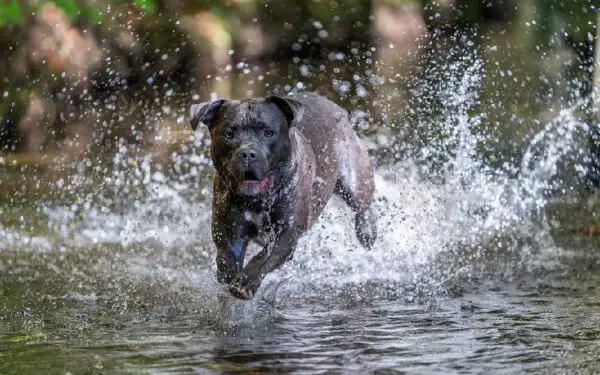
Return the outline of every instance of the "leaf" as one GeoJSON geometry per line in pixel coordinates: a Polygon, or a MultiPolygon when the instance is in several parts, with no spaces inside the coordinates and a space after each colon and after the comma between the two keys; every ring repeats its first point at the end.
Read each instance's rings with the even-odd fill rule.
{"type": "Polygon", "coordinates": [[[10,23],[20,23],[24,20],[20,9],[19,0],[12,0],[6,5],[4,1],[0,2],[0,26],[10,23]]]}
{"type": "Polygon", "coordinates": [[[79,7],[77,5],[74,0],[53,0],[53,1],[55,5],[63,10],[69,19],[73,20],[75,18],[80,15],[81,11],[79,7]]]}
{"type": "Polygon", "coordinates": [[[156,10],[156,4],[155,0],[133,0],[134,4],[141,9],[146,12],[150,14],[153,14],[156,10]]]}

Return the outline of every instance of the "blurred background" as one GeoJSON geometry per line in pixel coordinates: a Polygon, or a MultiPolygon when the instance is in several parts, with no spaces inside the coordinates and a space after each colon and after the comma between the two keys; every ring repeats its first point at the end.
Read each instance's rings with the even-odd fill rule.
{"type": "Polygon", "coordinates": [[[362,373],[389,368],[435,373],[496,372],[598,371],[600,284],[600,118],[600,36],[600,0],[39,0],[0,0],[0,373],[84,373],[121,368],[133,373],[248,371],[291,372],[296,370],[362,373]],[[241,99],[273,93],[282,95],[313,89],[343,105],[379,167],[376,176],[380,234],[377,251],[365,252],[355,241],[352,213],[333,201],[285,268],[271,275],[256,305],[238,306],[216,282],[210,227],[212,169],[206,130],[190,131],[188,105],[220,96],[241,99]]]}
{"type": "MultiPolygon", "coordinates": [[[[581,163],[587,167],[587,186],[597,186],[600,180],[597,112],[591,109],[591,93],[600,80],[600,69],[593,67],[598,35],[598,5],[592,0],[489,0],[297,0],[291,1],[245,0],[198,1],[170,0],[103,1],[99,0],[11,0],[0,2],[0,170],[0,189],[5,197],[44,195],[57,178],[72,179],[75,163],[101,165],[114,156],[116,148],[127,145],[134,154],[151,153],[156,163],[174,164],[172,155],[190,152],[186,144],[206,156],[205,133],[192,134],[187,116],[189,104],[221,96],[239,99],[272,93],[283,94],[313,89],[347,107],[358,132],[370,138],[369,149],[380,165],[405,160],[418,160],[427,166],[426,178],[436,178],[435,168],[454,156],[452,148],[432,143],[454,143],[443,124],[451,122],[447,93],[455,89],[448,86],[471,68],[472,83],[462,97],[473,95],[465,112],[477,118],[470,131],[482,136],[475,146],[489,166],[518,165],[533,137],[563,109],[574,107],[582,122],[590,124],[581,163]]],[[[569,170],[562,178],[575,178],[569,170]]],[[[134,158],[126,168],[137,166],[134,158]]]]}
{"type": "Polygon", "coordinates": [[[598,5],[594,0],[428,0],[303,0],[281,1],[259,0],[143,0],[121,1],[83,0],[5,0],[0,3],[0,78],[2,99],[0,103],[0,148],[3,153],[27,153],[32,160],[34,155],[54,153],[76,155],[112,144],[121,137],[129,142],[164,141],[178,130],[187,130],[186,108],[192,100],[209,100],[210,94],[238,98],[301,90],[317,90],[360,111],[357,116],[370,124],[368,132],[393,127],[406,138],[410,132],[411,93],[423,83],[435,67],[435,61],[453,58],[448,50],[462,40],[455,36],[469,34],[468,43],[475,41],[486,66],[482,105],[494,109],[488,122],[491,126],[502,120],[501,135],[517,141],[530,130],[521,123],[516,125],[515,116],[543,119],[539,112],[552,112],[552,107],[589,95],[593,85],[594,44],[597,39],[598,5]]]}

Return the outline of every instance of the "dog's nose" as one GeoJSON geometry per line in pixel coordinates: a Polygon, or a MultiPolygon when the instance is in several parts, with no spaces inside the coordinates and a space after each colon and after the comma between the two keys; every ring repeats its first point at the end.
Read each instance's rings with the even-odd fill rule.
{"type": "Polygon", "coordinates": [[[256,159],[257,155],[255,151],[247,149],[243,150],[241,150],[240,155],[241,162],[242,161],[247,163],[256,159]]]}

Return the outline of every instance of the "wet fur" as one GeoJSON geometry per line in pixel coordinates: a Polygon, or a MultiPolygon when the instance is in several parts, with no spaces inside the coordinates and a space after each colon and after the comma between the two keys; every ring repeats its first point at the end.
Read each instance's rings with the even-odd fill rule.
{"type": "MultiPolygon", "coordinates": [[[[292,257],[299,236],[313,225],[334,193],[341,197],[356,213],[355,224],[357,237],[363,246],[371,249],[376,237],[376,222],[372,209],[374,187],[373,168],[367,153],[352,128],[346,111],[328,99],[312,93],[304,93],[289,97],[271,97],[241,101],[220,100],[191,106],[192,126],[195,130],[200,122],[208,126],[212,139],[211,155],[217,171],[214,182],[212,233],[217,249],[217,277],[220,282],[228,283],[230,292],[238,298],[252,299],[265,275],[279,267],[292,257]],[[260,179],[272,176],[273,182],[268,191],[258,193],[241,190],[236,185],[240,167],[239,154],[243,147],[252,149],[258,160],[252,167],[260,179]],[[222,133],[233,124],[249,134],[257,131],[250,126],[258,123],[279,131],[277,140],[246,135],[237,145],[228,144],[222,133]],[[264,249],[244,266],[245,251],[250,241],[258,242],[264,249]]],[[[249,168],[245,158],[242,167],[249,168]]]]}

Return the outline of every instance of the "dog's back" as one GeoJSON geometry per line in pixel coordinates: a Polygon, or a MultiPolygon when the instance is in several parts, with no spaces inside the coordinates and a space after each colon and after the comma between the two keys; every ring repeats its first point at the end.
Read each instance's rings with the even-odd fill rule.
{"type": "Polygon", "coordinates": [[[307,139],[313,151],[316,162],[316,175],[312,194],[314,198],[312,212],[317,218],[334,192],[341,196],[355,211],[362,211],[371,205],[374,187],[373,166],[367,153],[350,123],[347,111],[325,97],[312,93],[300,93],[292,97],[302,104],[303,112],[295,125],[307,139]]]}
{"type": "Polygon", "coordinates": [[[314,154],[316,162],[315,179],[313,186],[313,215],[318,216],[333,193],[340,174],[340,145],[350,134],[354,135],[349,122],[347,112],[336,104],[324,97],[313,93],[301,93],[293,96],[293,98],[303,104],[303,111],[301,117],[296,120],[295,126],[307,139],[314,154]]]}

